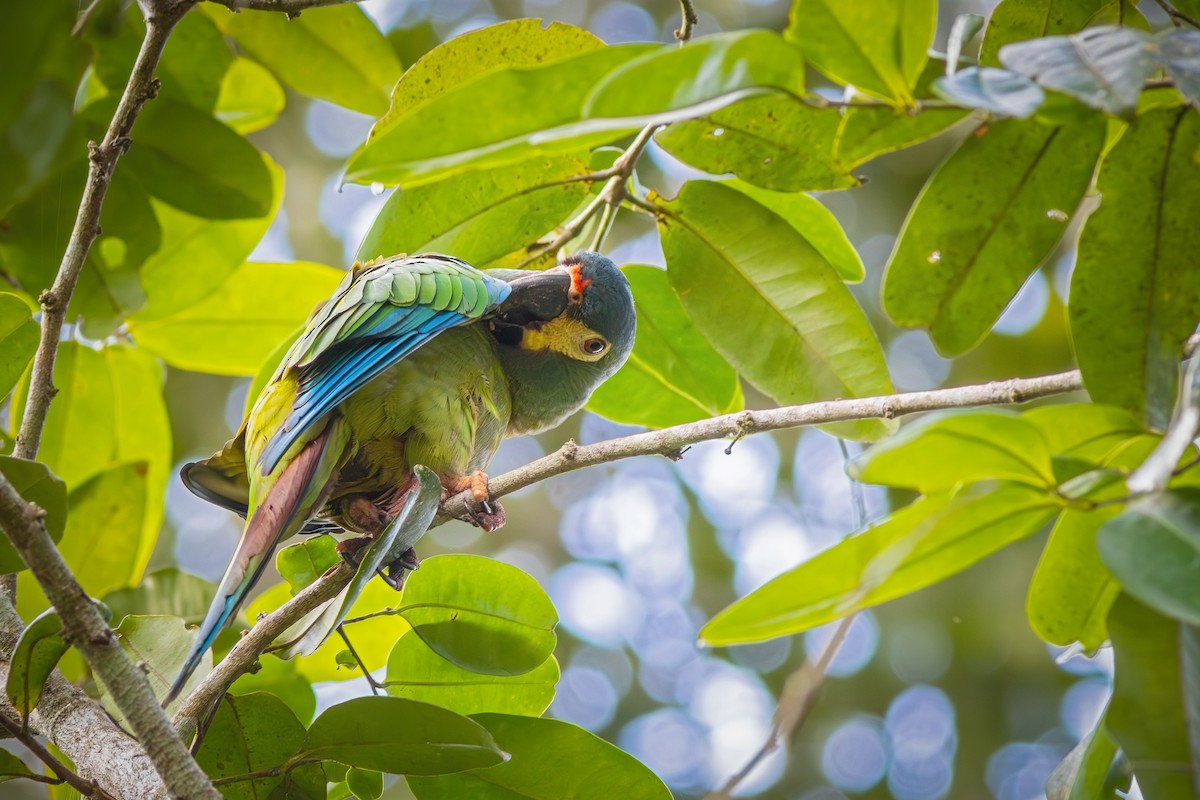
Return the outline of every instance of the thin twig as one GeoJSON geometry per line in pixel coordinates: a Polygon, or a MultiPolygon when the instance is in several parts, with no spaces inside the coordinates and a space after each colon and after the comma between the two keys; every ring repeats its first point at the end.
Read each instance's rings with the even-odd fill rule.
{"type": "Polygon", "coordinates": [[[85,797],[109,797],[92,782],[85,780],[65,765],[42,745],[35,736],[31,735],[25,725],[9,718],[6,713],[0,711],[0,726],[27,748],[56,775],[55,783],[67,783],[85,797]]]}
{"type": "Polygon", "coordinates": [[[1168,0],[1154,0],[1157,4],[1168,16],[1175,27],[1180,27],[1181,23],[1185,23],[1195,28],[1200,29],[1200,21],[1182,12],[1168,0]]]}
{"type": "Polygon", "coordinates": [[[276,767],[264,769],[248,773],[216,779],[212,782],[217,786],[221,786],[233,784],[264,777],[276,777],[286,773],[300,766],[312,763],[319,763],[319,759],[301,759],[294,761],[290,761],[276,767]]]}
{"type": "Polygon", "coordinates": [[[364,660],[360,657],[344,629],[345,621],[335,629],[343,640],[347,647],[349,652],[356,662],[368,684],[371,690],[373,695],[379,695],[379,684],[375,681],[368,668],[364,660]]]}
{"type": "Polygon", "coordinates": [[[682,43],[686,43],[691,37],[695,26],[699,22],[698,17],[693,4],[690,0],[680,0],[681,22],[681,27],[674,31],[674,36],[682,43]]]}

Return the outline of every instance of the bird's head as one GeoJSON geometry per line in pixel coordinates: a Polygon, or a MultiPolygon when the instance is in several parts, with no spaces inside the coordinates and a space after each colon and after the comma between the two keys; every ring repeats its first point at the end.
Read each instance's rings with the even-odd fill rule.
{"type": "MultiPolygon", "coordinates": [[[[502,277],[510,286],[510,294],[496,309],[489,326],[500,345],[500,354],[515,391],[536,385],[539,393],[535,404],[542,406],[535,430],[549,426],[585,404],[592,391],[624,364],[633,346],[636,326],[633,298],[628,280],[611,260],[593,251],[574,254],[552,269],[540,272],[505,271],[502,277]]],[[[514,420],[517,428],[530,427],[514,420]]]]}
{"type": "Polygon", "coordinates": [[[498,307],[492,328],[502,343],[527,351],[558,354],[572,360],[595,365],[605,378],[620,368],[628,357],[633,345],[636,324],[633,300],[628,280],[611,260],[595,252],[582,252],[569,257],[556,267],[542,272],[531,272],[508,280],[511,291],[507,299],[498,307]]]}

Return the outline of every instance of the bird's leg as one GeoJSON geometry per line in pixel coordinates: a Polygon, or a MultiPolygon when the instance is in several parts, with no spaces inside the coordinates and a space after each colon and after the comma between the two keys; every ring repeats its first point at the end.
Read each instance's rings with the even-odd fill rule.
{"type": "Polygon", "coordinates": [[[439,475],[442,485],[442,502],[459,493],[469,490],[477,509],[468,504],[466,517],[461,519],[468,521],[489,532],[495,531],[504,525],[506,520],[503,507],[497,502],[490,501],[487,475],[481,471],[476,471],[468,475],[462,476],[450,474],[439,475]]]}

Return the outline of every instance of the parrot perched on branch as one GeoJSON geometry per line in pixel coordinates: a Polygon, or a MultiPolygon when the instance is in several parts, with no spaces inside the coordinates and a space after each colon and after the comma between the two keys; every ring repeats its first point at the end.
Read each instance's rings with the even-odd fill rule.
{"type": "MultiPolygon", "coordinates": [[[[338,544],[348,561],[396,516],[414,483],[413,468],[423,464],[440,478],[444,498],[470,488],[477,507],[470,514],[472,521],[490,531],[504,524],[503,508],[489,501],[484,469],[505,437],[550,429],[584,405],[594,389],[623,365],[632,348],[635,330],[634,305],[628,281],[608,258],[585,251],[546,271],[478,270],[458,259],[438,254],[388,258],[352,268],[330,299],[318,306],[253,406],[234,439],[213,457],[184,466],[182,480],[196,495],[246,516],[244,533],[167,702],[174,698],[261,574],[279,542],[299,532],[338,528],[368,536],[338,544]]],[[[416,556],[409,549],[397,567],[415,568],[416,556]]]]}

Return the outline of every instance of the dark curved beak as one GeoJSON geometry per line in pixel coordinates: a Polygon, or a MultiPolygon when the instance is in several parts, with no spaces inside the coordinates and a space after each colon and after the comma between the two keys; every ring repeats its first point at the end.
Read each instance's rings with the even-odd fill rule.
{"type": "Polygon", "coordinates": [[[553,269],[541,272],[533,272],[508,282],[511,289],[509,296],[497,307],[496,318],[505,324],[524,325],[536,321],[549,321],[562,315],[568,306],[572,282],[570,274],[563,270],[553,269]]]}

